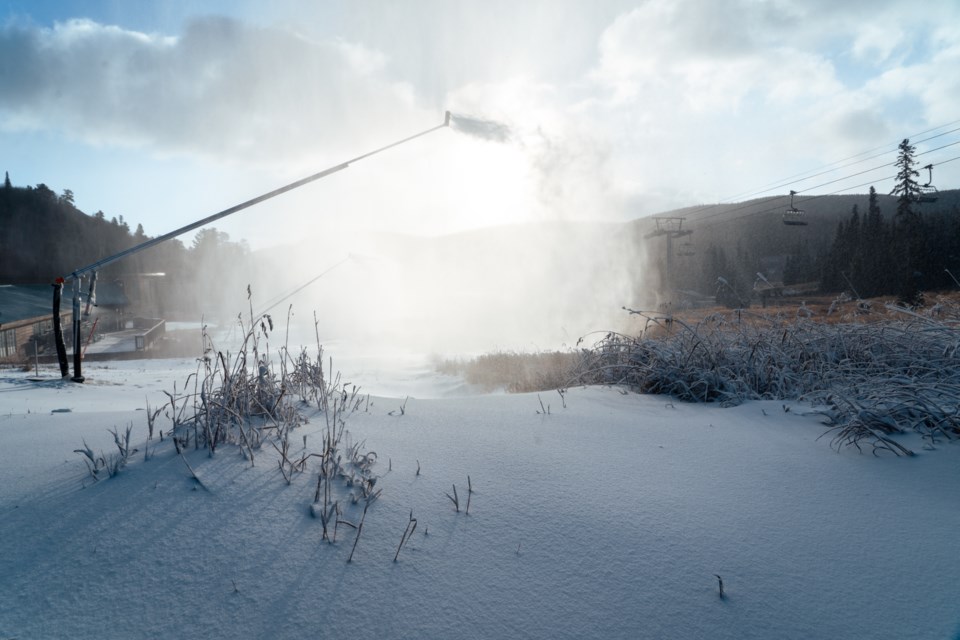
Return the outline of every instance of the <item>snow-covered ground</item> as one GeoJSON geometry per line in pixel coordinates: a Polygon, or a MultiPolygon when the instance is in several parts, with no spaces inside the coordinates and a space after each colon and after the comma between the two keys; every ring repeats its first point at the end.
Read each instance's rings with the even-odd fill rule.
{"type": "MultiPolygon", "coordinates": [[[[755,638],[960,638],[960,559],[954,548],[960,526],[958,445],[940,442],[933,450],[907,437],[916,458],[880,457],[830,449],[817,416],[801,405],[754,401],[735,408],[684,404],[609,388],[575,388],[566,393],[472,395],[455,380],[433,376],[421,362],[402,361],[392,374],[361,360],[346,363],[345,377],[378,396],[346,422],[353,440],[376,452],[380,499],[371,504],[352,563],[347,563],[356,532],[341,526],[336,544],[321,541],[321,521],[310,516],[317,474],[310,469],[285,484],[272,447],[261,449],[253,467],[232,448],[187,452],[200,486],[167,440],[149,443],[154,455],[144,462],[147,402],[156,407],[197,368],[194,360],[89,363],[86,384],[28,381],[29,372],[0,371],[0,638],[708,638],[712,640],[755,638]],[[139,454],[118,476],[93,483],[77,449],[116,450],[109,429],[131,425],[139,454]],[[456,512],[446,494],[456,485],[463,511],[471,477],[470,514],[456,512]],[[393,562],[411,512],[419,526],[393,562]],[[726,597],[719,597],[717,574],[722,577],[726,597]]],[[[318,416],[299,430],[296,447],[318,448],[324,421],[318,416]]],[[[350,507],[343,518],[359,521],[360,507],[350,507]]]]}

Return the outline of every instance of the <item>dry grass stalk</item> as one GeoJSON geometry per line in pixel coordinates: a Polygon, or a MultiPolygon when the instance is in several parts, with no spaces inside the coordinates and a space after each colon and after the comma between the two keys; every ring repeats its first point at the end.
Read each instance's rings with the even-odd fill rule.
{"type": "Polygon", "coordinates": [[[366,514],[372,500],[366,501],[360,521],[356,528],[356,536],[349,556],[347,560],[348,563],[352,562],[352,559],[356,550],[358,542],[361,536],[366,514]]]}
{"type": "Polygon", "coordinates": [[[465,510],[466,515],[470,515],[469,514],[471,499],[473,492],[471,480],[468,474],[468,498],[465,510]]]}
{"type": "Polygon", "coordinates": [[[454,504],[456,512],[459,513],[460,509],[459,508],[459,501],[456,488],[454,483],[453,488],[453,494],[452,496],[448,493],[445,494],[451,501],[454,504]]]}
{"type": "Polygon", "coordinates": [[[724,585],[721,575],[714,574],[718,580],[719,596],[723,600],[725,597],[724,585]]]}
{"type": "Polygon", "coordinates": [[[394,558],[394,562],[397,562],[400,551],[415,531],[417,525],[417,521],[413,516],[412,510],[411,509],[408,523],[403,533],[394,558]]]}

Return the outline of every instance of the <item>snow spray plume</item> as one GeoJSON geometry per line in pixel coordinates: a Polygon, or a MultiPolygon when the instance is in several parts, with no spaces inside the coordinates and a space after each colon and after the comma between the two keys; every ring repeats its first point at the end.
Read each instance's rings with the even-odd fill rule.
{"type": "Polygon", "coordinates": [[[511,136],[511,131],[507,125],[491,120],[459,115],[451,114],[450,123],[452,128],[470,135],[494,142],[508,142],[511,136]]]}

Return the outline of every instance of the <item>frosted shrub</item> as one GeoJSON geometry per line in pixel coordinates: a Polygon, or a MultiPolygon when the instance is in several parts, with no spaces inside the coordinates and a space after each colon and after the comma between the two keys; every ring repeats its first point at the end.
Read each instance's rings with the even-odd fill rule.
{"type": "Polygon", "coordinates": [[[580,383],[624,385],[643,393],[666,394],[685,401],[735,404],[751,399],[801,400],[824,406],[836,447],[869,445],[875,452],[886,449],[899,455],[911,452],[886,436],[907,430],[917,431],[932,443],[939,439],[952,439],[960,433],[960,338],[956,311],[947,312],[939,308],[936,316],[928,317],[890,306],[891,316],[884,322],[823,324],[804,319],[788,321],[782,318],[715,314],[695,324],[649,318],[655,331],[645,331],[646,336],[634,337],[609,332],[583,357],[577,377],[580,383]]]}
{"type": "Polygon", "coordinates": [[[339,374],[331,375],[323,368],[323,350],[318,337],[316,355],[312,357],[305,347],[293,355],[284,344],[275,356],[271,356],[269,338],[274,328],[270,315],[253,316],[252,310],[247,324],[240,320],[243,338],[238,352],[233,355],[217,349],[204,330],[205,351],[193,380],[192,391],[167,393],[169,400],[164,409],[172,424],[169,434],[179,454],[192,445],[196,449],[206,448],[211,456],[222,445],[236,446],[253,465],[264,445],[275,450],[278,470],[287,484],[313,464],[317,475],[313,502],[309,512],[322,522],[322,540],[335,542],[338,527],[341,523],[355,529],[354,551],[368,509],[380,495],[373,468],[377,460],[376,452],[364,450],[364,442],[351,443],[345,424],[349,416],[369,406],[369,400],[356,385],[344,385],[339,374]],[[296,453],[291,445],[294,430],[307,421],[305,411],[312,406],[311,412],[319,412],[325,423],[318,452],[308,450],[305,435],[302,449],[296,453]],[[363,502],[363,514],[357,524],[345,519],[344,511],[363,502]]]}

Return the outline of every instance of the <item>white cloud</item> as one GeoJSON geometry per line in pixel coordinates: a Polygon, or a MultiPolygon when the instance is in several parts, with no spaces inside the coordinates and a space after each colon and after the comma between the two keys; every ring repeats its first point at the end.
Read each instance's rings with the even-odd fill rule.
{"type": "Polygon", "coordinates": [[[619,136],[612,165],[619,168],[618,186],[641,202],[661,197],[660,204],[687,205],[701,197],[709,200],[831,162],[890,140],[956,119],[957,59],[951,52],[959,30],[941,25],[958,10],[943,6],[922,14],[897,2],[833,5],[828,3],[774,2],[716,2],[651,0],[616,18],[599,39],[597,64],[589,75],[599,97],[591,101],[592,116],[606,123],[609,136],[619,136]],[[851,72],[848,61],[870,59],[851,72]]]}
{"type": "Polygon", "coordinates": [[[385,188],[359,197],[351,177],[351,201],[366,200],[370,210],[394,209],[422,222],[421,228],[546,217],[629,217],[727,196],[957,118],[960,6],[942,2],[920,12],[896,0],[861,2],[777,0],[607,0],[595,14],[588,2],[533,2],[515,10],[506,0],[474,7],[427,2],[387,8],[330,26],[321,5],[283,27],[264,27],[226,18],[192,19],[176,38],[82,21],[65,22],[48,29],[7,25],[0,32],[0,61],[0,129],[51,129],[97,145],[140,145],[150,153],[193,153],[228,163],[253,162],[287,176],[340,160],[436,122],[443,108],[504,122],[517,135],[501,149],[474,141],[443,142],[443,149],[421,146],[363,167],[385,188]],[[443,176],[450,193],[426,193],[431,171],[443,176]],[[396,196],[406,183],[422,189],[411,203],[396,196]],[[443,160],[447,151],[468,157],[443,160]]]}
{"type": "Polygon", "coordinates": [[[890,25],[885,25],[874,22],[863,26],[854,39],[851,52],[856,58],[878,66],[888,60],[895,50],[902,46],[905,39],[905,34],[896,24],[890,25]]]}
{"type": "Polygon", "coordinates": [[[831,63],[819,55],[797,47],[803,43],[790,36],[792,14],[754,3],[738,2],[735,6],[712,2],[654,0],[617,19],[602,35],[599,45],[600,59],[591,77],[613,97],[613,103],[636,101],[647,108],[659,106],[673,112],[680,105],[699,111],[736,111],[744,98],[752,94],[775,101],[793,100],[801,95],[830,93],[838,89],[831,63]]]}
{"type": "Polygon", "coordinates": [[[406,84],[386,81],[378,74],[384,64],[383,56],[356,43],[310,41],[289,31],[252,27],[228,18],[204,18],[190,22],[182,36],[175,38],[134,32],[81,20],[60,23],[48,30],[9,26],[0,31],[0,56],[19,63],[0,67],[0,82],[9,89],[0,94],[0,108],[17,127],[54,128],[65,134],[96,144],[147,145],[157,150],[186,151],[228,156],[245,151],[267,157],[304,154],[309,149],[342,143],[351,126],[368,130],[384,129],[384,115],[401,122],[416,118],[413,91],[406,84]]]}

